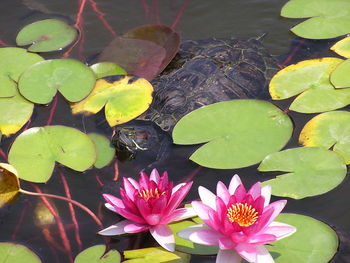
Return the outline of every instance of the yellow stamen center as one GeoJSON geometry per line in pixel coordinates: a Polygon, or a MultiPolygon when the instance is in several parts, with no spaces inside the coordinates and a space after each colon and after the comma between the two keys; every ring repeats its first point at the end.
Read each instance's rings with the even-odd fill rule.
{"type": "Polygon", "coordinates": [[[232,223],[236,222],[237,223],[241,226],[243,227],[247,227],[252,225],[256,222],[259,217],[258,213],[255,208],[253,208],[250,204],[248,207],[247,203],[237,203],[233,205],[227,210],[227,216],[230,222],[232,223]]]}
{"type": "Polygon", "coordinates": [[[161,192],[161,194],[158,189],[159,188],[154,188],[156,189],[145,189],[141,191],[139,191],[138,195],[144,199],[146,201],[147,201],[151,198],[154,198],[159,199],[161,195],[165,194],[165,192],[161,192]]]}

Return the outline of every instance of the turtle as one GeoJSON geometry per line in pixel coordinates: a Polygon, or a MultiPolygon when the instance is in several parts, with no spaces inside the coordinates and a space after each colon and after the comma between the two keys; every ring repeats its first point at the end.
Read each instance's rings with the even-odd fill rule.
{"type": "Polygon", "coordinates": [[[267,87],[270,80],[274,74],[280,70],[278,62],[268,51],[260,40],[255,38],[245,39],[236,38],[220,39],[212,38],[204,40],[183,40],[176,56],[162,73],[151,82],[154,87],[154,98],[148,110],[133,122],[118,126],[112,140],[117,152],[117,157],[121,160],[134,158],[136,152],[140,150],[152,150],[157,152],[157,160],[164,158],[167,147],[172,143],[170,135],[177,121],[190,112],[200,107],[221,101],[236,99],[261,99],[265,100],[270,98],[267,87]]]}

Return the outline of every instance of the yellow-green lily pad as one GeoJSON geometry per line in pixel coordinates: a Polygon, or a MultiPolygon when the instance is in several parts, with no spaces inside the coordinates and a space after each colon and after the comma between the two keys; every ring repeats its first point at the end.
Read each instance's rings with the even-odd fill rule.
{"type": "Polygon", "coordinates": [[[20,130],[23,126],[31,117],[34,108],[34,104],[24,98],[19,94],[16,89],[14,97],[4,98],[0,98],[0,130],[2,134],[8,136],[15,133],[20,130]]]}
{"type": "Polygon", "coordinates": [[[50,178],[56,161],[68,167],[77,171],[84,171],[89,168],[95,163],[96,157],[95,147],[92,141],[85,133],[73,128],[58,125],[56,126],[33,127],[25,131],[18,136],[13,143],[9,152],[9,163],[15,167],[18,173],[19,178],[28,181],[40,183],[46,183],[50,178]]]}
{"type": "Polygon", "coordinates": [[[83,113],[88,114],[94,114],[100,111],[105,105],[105,114],[107,121],[111,127],[134,119],[148,109],[152,101],[152,97],[153,87],[146,79],[127,76],[112,76],[97,80],[95,87],[88,97],[81,101],[71,106],[73,114],[83,113]]]}
{"type": "Polygon", "coordinates": [[[300,134],[299,141],[302,145],[310,147],[322,147],[328,149],[332,148],[332,150],[342,156],[346,164],[350,164],[350,112],[346,111],[333,111],[320,114],[315,117],[308,122],[303,128],[300,134]]]}
{"type": "Polygon", "coordinates": [[[88,248],[84,250],[78,254],[74,261],[74,263],[118,263],[121,261],[121,257],[119,252],[118,251],[113,249],[106,252],[106,246],[102,244],[100,245],[96,245],[88,248]]]}
{"type": "Polygon", "coordinates": [[[17,82],[19,78],[23,71],[24,71],[30,66],[40,61],[44,60],[42,57],[36,54],[28,52],[25,49],[13,47],[7,47],[3,48],[0,48],[0,97],[10,97],[15,96],[17,87],[17,82]]]}
{"type": "Polygon", "coordinates": [[[344,107],[350,103],[350,89],[335,89],[330,81],[330,75],[336,67],[340,65],[343,61],[342,59],[334,58],[322,58],[303,61],[285,68],[278,72],[272,79],[269,86],[269,91],[273,100],[280,100],[292,97],[298,95],[290,106],[290,110],[305,113],[311,113],[328,111],[344,107]]]}
{"type": "Polygon", "coordinates": [[[17,243],[7,242],[0,242],[0,262],[3,263],[14,263],[12,262],[21,263],[40,263],[42,262],[38,256],[32,251],[25,246],[22,245],[17,243]]]}
{"type": "Polygon", "coordinates": [[[89,94],[93,88],[96,80],[93,71],[87,66],[81,62],[73,59],[54,59],[37,63],[30,67],[21,76],[18,85],[20,93],[27,99],[35,103],[42,104],[46,104],[50,102],[56,94],[58,90],[69,102],[76,102],[81,100],[89,94]]]}
{"type": "MultiPolygon", "coordinates": [[[[16,197],[19,192],[20,188],[19,180],[17,175],[17,171],[14,168],[14,167],[9,164],[5,163],[0,163],[0,208],[9,203],[16,197]]],[[[0,257],[1,259],[1,255],[0,253],[0,257]]]]}
{"type": "Polygon", "coordinates": [[[347,60],[346,60],[337,66],[333,72],[331,73],[330,80],[332,84],[333,84],[335,88],[349,88],[350,86],[350,73],[349,75],[350,69],[350,59],[349,59],[347,60]]]}
{"type": "Polygon", "coordinates": [[[48,19],[44,20],[38,21],[25,26],[18,34],[16,40],[17,45],[22,46],[31,45],[27,50],[34,52],[48,52],[62,49],[72,43],[76,38],[78,34],[77,30],[63,21],[55,19],[48,19]]]}
{"type": "Polygon", "coordinates": [[[234,169],[249,166],[259,162],[270,153],[278,151],[283,148],[290,138],[292,133],[293,125],[289,117],[277,107],[267,101],[253,100],[233,100],[213,104],[199,108],[183,117],[175,126],[173,132],[173,137],[174,143],[184,145],[206,143],[192,154],[190,159],[199,164],[206,167],[222,169],[234,169]]]}
{"type": "Polygon", "coordinates": [[[350,2],[347,0],[291,0],[285,4],[281,11],[281,16],[289,18],[311,18],[291,28],[291,31],[300,37],[312,39],[324,39],[333,38],[350,33],[350,2]]]}
{"type": "Polygon", "coordinates": [[[124,251],[124,258],[128,260],[124,261],[122,262],[124,263],[189,263],[190,259],[190,255],[180,252],[170,252],[160,247],[152,247],[148,248],[132,250],[128,250],[124,251]]]}
{"type": "Polygon", "coordinates": [[[350,36],[347,37],[339,41],[331,47],[331,51],[332,50],[341,56],[345,57],[346,58],[350,58],[350,36]]]}
{"type": "Polygon", "coordinates": [[[97,153],[96,160],[94,166],[99,169],[107,165],[113,160],[115,153],[115,149],[111,145],[111,144],[110,140],[106,137],[102,135],[95,133],[94,133],[87,134],[93,142],[96,148],[96,155],[97,153]]]}
{"type": "Polygon", "coordinates": [[[270,185],[272,188],[272,194],[278,196],[290,197],[296,199],[300,199],[311,196],[319,195],[327,192],[333,189],[341,183],[345,177],[347,172],[346,166],[343,161],[342,157],[336,153],[322,148],[314,147],[303,147],[299,148],[288,149],[283,151],[270,154],[263,160],[258,168],[259,171],[275,171],[288,172],[278,176],[274,179],[268,180],[263,182],[263,185],[270,185]]]}
{"type": "Polygon", "coordinates": [[[311,217],[297,214],[293,214],[281,213],[276,219],[276,221],[294,226],[298,230],[290,236],[271,243],[271,245],[265,246],[274,258],[275,263],[285,263],[289,262],[306,263],[328,263],[333,258],[337,251],[339,242],[337,235],[333,229],[324,223],[311,217]]]}
{"type": "Polygon", "coordinates": [[[127,75],[127,72],[120,66],[114,63],[110,62],[102,62],[91,65],[90,67],[94,72],[97,79],[99,79],[107,76],[118,75],[127,75]]]}

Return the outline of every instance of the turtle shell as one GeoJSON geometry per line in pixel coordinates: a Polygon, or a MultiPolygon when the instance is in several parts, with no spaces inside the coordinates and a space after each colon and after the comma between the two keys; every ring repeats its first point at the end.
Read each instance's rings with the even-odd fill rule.
{"type": "Polygon", "coordinates": [[[182,42],[179,52],[172,62],[159,77],[153,80],[153,84],[155,89],[154,99],[148,111],[138,119],[149,120],[154,122],[165,131],[171,131],[178,120],[188,113],[202,106],[221,101],[225,101],[235,99],[244,99],[251,98],[268,99],[269,97],[267,86],[271,78],[279,69],[277,61],[272,57],[259,40],[253,39],[213,39],[193,41],[194,40],[187,40],[182,42]]]}

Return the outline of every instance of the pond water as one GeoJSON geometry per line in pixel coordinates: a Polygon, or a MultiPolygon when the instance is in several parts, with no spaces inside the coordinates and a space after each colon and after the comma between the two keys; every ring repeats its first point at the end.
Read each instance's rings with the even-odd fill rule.
{"type": "MultiPolygon", "coordinates": [[[[118,34],[143,24],[160,22],[170,26],[179,17],[177,28],[184,39],[203,39],[213,37],[235,37],[244,38],[257,37],[266,34],[263,41],[265,45],[273,55],[285,57],[301,42],[289,30],[297,21],[280,18],[279,13],[286,0],[191,0],[186,6],[179,0],[147,1],[131,0],[127,1],[115,0],[100,0],[96,2],[100,11],[105,14],[105,19],[118,34]],[[183,7],[184,13],[179,12],[183,7]]],[[[112,247],[120,251],[155,245],[149,235],[135,235],[119,238],[105,239],[95,234],[99,229],[87,215],[79,209],[74,209],[79,226],[79,232],[77,236],[69,208],[65,202],[49,200],[56,210],[68,236],[72,257],[67,252],[56,224],[39,198],[22,195],[12,204],[0,209],[0,241],[15,241],[26,245],[38,254],[45,263],[68,262],[82,249],[106,241],[112,247]]],[[[72,198],[86,205],[98,215],[106,226],[120,220],[118,216],[107,211],[103,206],[101,191],[118,192],[119,180],[113,181],[117,177],[128,176],[136,178],[139,172],[154,161],[155,156],[146,152],[139,152],[134,160],[125,162],[116,162],[109,166],[100,170],[94,169],[81,173],[57,165],[53,176],[46,185],[39,185],[42,192],[67,196],[62,177],[66,178],[72,198]]],[[[2,0],[0,11],[0,39],[10,45],[14,45],[16,34],[22,26],[34,21],[50,17],[62,18],[68,21],[74,21],[81,1],[63,0],[2,0]]],[[[239,170],[218,170],[202,168],[187,159],[194,147],[174,146],[171,152],[171,157],[157,166],[159,171],[167,170],[172,180],[178,182],[190,177],[194,180],[193,189],[201,185],[214,190],[216,181],[220,180],[227,184],[233,174],[238,173],[246,185],[250,186],[257,181],[262,181],[269,177],[258,172],[257,165],[239,170]]],[[[288,204],[284,211],[309,215],[328,224],[344,235],[344,242],[349,240],[345,233],[350,230],[350,205],[348,201],[348,194],[350,187],[350,179],[346,178],[340,186],[324,195],[298,200],[288,200],[288,204]]],[[[113,38],[112,33],[102,24],[91,0],[88,0],[83,11],[82,22],[84,33],[83,43],[74,49],[72,57],[87,61],[102,50],[113,38]]],[[[54,113],[52,124],[60,124],[74,127],[86,132],[97,132],[111,137],[112,131],[103,120],[102,114],[90,117],[72,116],[66,101],[59,96],[57,109],[54,113]]],[[[311,57],[315,57],[327,54],[329,44],[325,41],[310,41],[300,48],[290,62],[311,57]]],[[[297,147],[297,137],[301,129],[313,115],[289,113],[295,124],[294,137],[286,147],[297,147]]],[[[37,106],[29,127],[42,126],[47,122],[52,105],[37,106]]],[[[332,263],[350,262],[350,251],[345,242],[341,246],[340,251],[333,260],[332,263]]],[[[215,262],[215,257],[193,257],[191,262],[215,262]]],[[[5,153],[15,138],[13,137],[3,139],[1,147],[5,153]]],[[[198,199],[197,191],[192,190],[186,200],[198,199]]],[[[35,190],[34,185],[29,183],[22,183],[22,189],[35,190]]],[[[288,106],[290,101],[274,103],[285,110],[288,106]]],[[[59,57],[56,52],[51,57],[59,57]]]]}

